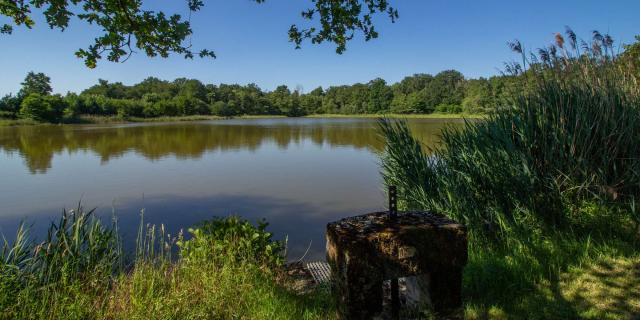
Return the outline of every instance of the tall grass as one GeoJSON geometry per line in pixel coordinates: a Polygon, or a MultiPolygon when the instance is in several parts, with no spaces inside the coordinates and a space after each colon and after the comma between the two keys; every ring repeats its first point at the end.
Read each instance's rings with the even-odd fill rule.
{"type": "MultiPolygon", "coordinates": [[[[383,157],[383,174],[387,183],[402,187],[407,206],[438,209],[480,230],[484,226],[490,231],[505,232],[516,226],[527,226],[533,223],[543,226],[560,227],[570,225],[573,218],[567,208],[582,201],[595,201],[608,204],[627,203],[640,195],[640,88],[635,77],[613,57],[593,50],[578,56],[544,56],[534,61],[529,69],[519,74],[520,84],[511,101],[513,106],[490,115],[486,120],[467,122],[462,130],[448,128],[442,132],[443,147],[427,157],[421,144],[413,138],[403,122],[384,120],[380,123],[382,133],[387,142],[387,151],[383,157]],[[530,211],[533,216],[520,216],[521,211],[530,211]]],[[[609,42],[589,47],[607,48],[606,53],[612,52],[609,42]]]]}
{"type": "MultiPolygon", "coordinates": [[[[470,265],[466,268],[465,289],[470,300],[517,308],[520,296],[536,291],[542,283],[558,284],[559,276],[571,267],[588,263],[603,256],[634,255],[638,247],[638,236],[630,227],[637,216],[635,201],[640,195],[640,91],[636,74],[630,73],[624,61],[616,58],[610,38],[594,32],[594,41],[580,49],[572,31],[567,31],[568,44],[559,34],[553,47],[541,49],[538,57],[525,53],[518,42],[511,47],[522,56],[522,63],[509,65],[518,84],[512,94],[511,107],[499,110],[484,120],[466,122],[463,129],[448,128],[441,133],[442,146],[436,150],[426,150],[411,134],[405,122],[386,119],[380,120],[380,129],[387,146],[381,160],[385,184],[398,186],[403,206],[410,209],[428,209],[438,211],[466,224],[470,231],[470,265]]],[[[577,317],[570,305],[549,317],[577,317]]]]}
{"type": "Polygon", "coordinates": [[[111,226],[105,226],[93,214],[80,208],[63,212],[59,221],[51,224],[47,235],[39,244],[30,239],[28,228],[21,225],[13,242],[5,239],[0,256],[0,319],[268,319],[323,319],[332,317],[330,299],[322,292],[301,295],[288,289],[283,276],[282,243],[273,240],[265,222],[256,226],[237,217],[232,217],[209,220],[189,229],[189,236],[167,234],[163,226],[145,225],[142,219],[134,253],[130,258],[122,252],[115,219],[111,226]]]}

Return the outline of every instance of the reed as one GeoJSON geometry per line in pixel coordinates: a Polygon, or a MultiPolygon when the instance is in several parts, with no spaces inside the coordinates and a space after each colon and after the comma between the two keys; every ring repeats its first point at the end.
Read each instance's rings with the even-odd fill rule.
{"type": "Polygon", "coordinates": [[[553,308],[548,317],[572,318],[581,316],[572,304],[542,291],[544,285],[552,284],[558,294],[562,274],[607,257],[635,257],[639,241],[635,228],[638,217],[635,200],[640,194],[640,90],[637,84],[637,74],[632,74],[625,61],[615,56],[610,36],[594,33],[593,43],[579,47],[572,31],[567,30],[568,41],[556,34],[554,46],[540,50],[539,56],[528,55],[518,41],[511,46],[522,58],[522,62],[511,64],[508,71],[517,80],[511,95],[510,106],[491,114],[484,120],[466,122],[462,129],[446,128],[441,134],[441,148],[428,150],[412,135],[404,121],[385,119],[380,120],[380,132],[387,145],[381,159],[385,184],[398,186],[402,206],[409,209],[428,209],[442,213],[466,224],[470,231],[470,262],[465,271],[465,288],[470,308],[479,304],[485,308],[498,307],[510,316],[536,317],[553,308]]]}

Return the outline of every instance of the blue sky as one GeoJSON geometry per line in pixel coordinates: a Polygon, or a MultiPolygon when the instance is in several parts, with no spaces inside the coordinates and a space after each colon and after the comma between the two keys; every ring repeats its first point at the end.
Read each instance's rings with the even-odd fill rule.
{"type": "MultiPolygon", "coordinates": [[[[133,84],[149,76],[172,80],[178,77],[196,78],[206,83],[255,83],[268,91],[283,83],[291,87],[302,86],[305,92],[316,87],[363,82],[379,77],[394,83],[413,73],[435,73],[448,69],[457,69],[467,77],[490,76],[496,74],[503,63],[517,58],[507,49],[506,42],[518,38],[529,48],[537,48],[551,43],[554,32],[563,32],[565,24],[571,26],[580,37],[588,38],[594,29],[610,33],[617,42],[630,43],[640,31],[640,1],[634,0],[499,1],[495,0],[390,0],[399,11],[400,19],[393,25],[383,15],[376,19],[381,38],[367,42],[357,39],[351,42],[343,55],[336,55],[333,44],[313,45],[306,43],[301,50],[295,50],[288,41],[287,30],[292,23],[304,24],[298,13],[310,5],[310,0],[267,0],[264,5],[248,0],[205,0],[205,7],[192,18],[194,33],[192,41],[195,48],[207,48],[215,51],[219,58],[186,60],[179,56],[152,59],[138,53],[125,63],[100,62],[96,69],[88,69],[73,54],[77,49],[88,46],[99,30],[76,21],[63,33],[51,29],[39,18],[34,30],[17,28],[13,35],[0,35],[0,95],[17,91],[27,71],[43,72],[51,77],[55,92],[79,91],[103,79],[133,84]]],[[[171,12],[186,12],[186,0],[144,0],[146,4],[171,12]]],[[[7,21],[0,17],[0,24],[7,21]]]]}

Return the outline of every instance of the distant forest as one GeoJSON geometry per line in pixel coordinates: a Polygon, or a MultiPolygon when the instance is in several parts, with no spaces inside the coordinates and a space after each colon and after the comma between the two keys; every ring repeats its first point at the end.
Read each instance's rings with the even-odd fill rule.
{"type": "MultiPolygon", "coordinates": [[[[75,119],[82,115],[116,116],[122,118],[149,118],[165,116],[215,115],[225,117],[248,115],[282,115],[294,117],[315,114],[375,114],[392,113],[403,114],[462,113],[474,114],[487,113],[503,107],[509,107],[516,92],[530,90],[530,73],[518,68],[519,64],[505,64],[505,74],[488,78],[466,79],[459,71],[447,70],[434,75],[418,74],[406,77],[400,82],[389,84],[383,79],[377,78],[366,83],[338,86],[320,87],[304,93],[299,87],[293,90],[282,84],[272,91],[264,91],[256,85],[220,84],[205,84],[195,79],[179,78],[171,82],[150,77],[137,84],[128,86],[119,82],[111,83],[105,80],[79,93],[53,94],[49,76],[42,73],[31,72],[27,74],[18,93],[7,95],[0,99],[0,119],[26,119],[56,123],[75,119]]],[[[636,74],[640,73],[640,35],[634,44],[624,46],[616,61],[628,61],[636,74]]],[[[531,64],[542,66],[557,62],[566,56],[566,52],[552,47],[538,49],[540,59],[533,57],[531,64]]],[[[599,52],[602,48],[590,48],[583,42],[583,50],[599,52]]],[[[519,44],[513,50],[526,57],[519,44]]],[[[582,54],[577,59],[590,59],[582,54]]],[[[561,63],[555,68],[564,68],[561,63]]]]}
{"type": "Polygon", "coordinates": [[[118,82],[110,83],[104,80],[78,94],[53,95],[49,77],[41,73],[29,73],[22,84],[22,88],[16,95],[8,94],[0,100],[0,116],[7,118],[24,117],[42,121],[58,122],[62,119],[82,115],[102,115],[126,117],[145,117],[203,115],[216,115],[227,117],[246,115],[274,115],[301,116],[311,114],[325,114],[434,113],[486,113],[506,103],[510,86],[517,80],[512,76],[495,76],[490,78],[466,79],[459,71],[447,70],[434,75],[426,74],[416,74],[391,85],[379,78],[363,83],[324,88],[320,87],[306,93],[299,89],[291,89],[283,84],[272,91],[264,91],[254,84],[245,85],[229,84],[211,85],[193,79],[179,78],[171,82],[150,77],[137,84],[128,86],[118,82]]]}

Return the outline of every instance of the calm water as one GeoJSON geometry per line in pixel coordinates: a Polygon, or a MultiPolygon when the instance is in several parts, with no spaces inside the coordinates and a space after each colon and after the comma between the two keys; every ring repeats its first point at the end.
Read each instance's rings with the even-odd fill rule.
{"type": "MultiPolygon", "coordinates": [[[[11,238],[21,219],[33,224],[33,235],[41,235],[51,220],[57,217],[64,208],[74,208],[81,199],[86,208],[96,207],[100,216],[108,216],[115,210],[125,240],[133,241],[140,219],[140,210],[145,209],[144,222],[167,225],[172,233],[210,217],[237,214],[254,221],[265,217],[271,224],[270,229],[279,239],[287,235],[289,240],[289,259],[298,259],[311,243],[308,259],[324,258],[324,230],[326,223],[346,216],[384,209],[385,199],[380,176],[378,154],[384,145],[377,135],[375,119],[261,119],[179,123],[94,126],[45,126],[0,128],[0,230],[11,238]]],[[[437,135],[446,122],[442,120],[410,120],[411,129],[427,145],[437,145],[437,135]]]]}

